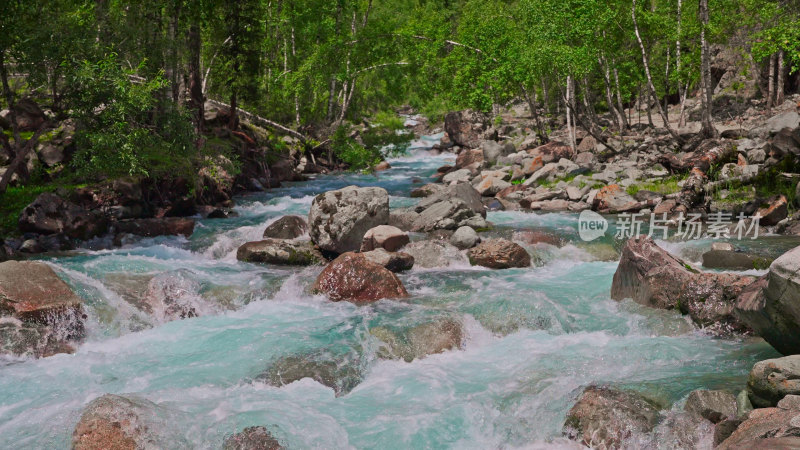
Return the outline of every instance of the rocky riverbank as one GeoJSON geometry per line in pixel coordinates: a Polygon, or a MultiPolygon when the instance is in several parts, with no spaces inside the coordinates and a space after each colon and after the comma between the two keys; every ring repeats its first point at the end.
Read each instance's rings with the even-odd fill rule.
{"type": "MultiPolygon", "coordinates": [[[[695,149],[675,153],[678,162],[665,162],[663,145],[673,145],[667,138],[649,130],[622,142],[627,150],[611,151],[585,137],[577,154],[566,144],[529,142],[520,121],[497,129],[473,112],[450,113],[445,122],[447,133],[436,148],[457,153],[455,164],[440,167],[431,183],[412,181],[411,202],[397,202],[396,193],[381,187],[353,185],[316,194],[296,213],[276,217],[232,250],[238,261],[270,270],[309,270],[303,290],[336,303],[352,303],[361,307],[418,301],[420,274],[457,268],[502,273],[507,271],[521,277],[548,264],[555,250],[595,252],[589,260],[619,260],[609,291],[611,299],[686,314],[704,339],[738,340],[755,334],[789,357],[759,361],[739,391],[696,389],[681,401],[671,402],[627,388],[624,383],[598,384],[594,382],[571,388],[575,402],[563,418],[564,436],[593,447],[655,447],[671,441],[675,448],[711,447],[738,448],[794,444],[795,397],[800,391],[794,388],[797,318],[791,316],[797,251],[793,250],[774,259],[758,250],[743,252],[720,242],[701,250],[702,265],[676,257],[646,235],[630,238],[620,248],[608,243],[570,244],[553,228],[507,230],[491,221],[508,213],[537,217],[544,212],[665,212],[670,217],[696,212],[707,219],[721,204],[713,189],[722,173],[705,164],[712,156],[717,166],[734,157],[736,168],[756,174],[752,182],[790,165],[794,152],[773,153],[754,169],[740,151],[722,153],[721,147],[743,145],[744,138],[698,142],[695,149]]],[[[109,247],[137,242],[133,236],[192,235],[212,217],[234,218],[227,199],[208,208],[196,199],[182,203],[173,198],[153,212],[129,217],[131,211],[149,209],[141,183],[117,181],[105,191],[42,194],[20,216],[20,227],[30,233],[21,244],[33,240],[45,251],[64,250],[40,245],[45,239],[92,247],[104,235],[109,247]],[[80,199],[123,198],[126,202],[85,203],[80,199]]],[[[39,357],[73,352],[86,342],[85,321],[96,320],[90,306],[44,262],[0,262],[3,353],[39,357]],[[22,289],[13,281],[23,276],[31,288],[22,289]]],[[[109,393],[87,404],[71,436],[74,448],[132,448],[154,442],[183,442],[186,438],[163,418],[183,419],[167,405],[135,396],[109,393]]],[[[403,324],[370,326],[367,332],[377,360],[413,362],[464,349],[471,336],[469,321],[443,314],[403,324]]],[[[332,389],[336,398],[347,396],[369,376],[361,363],[325,349],[301,349],[274,359],[252,376],[254,382],[279,388],[307,378],[332,389]]],[[[196,272],[180,271],[148,278],[138,301],[145,315],[160,324],[206,315],[196,272]]],[[[263,422],[226,437],[223,448],[281,448],[287,429],[263,422]]],[[[552,318],[528,315],[525,310],[485,317],[480,310],[471,311],[493,334],[505,336],[521,328],[549,329],[552,318]]],[[[761,211],[772,231],[792,235],[791,202],[777,198],[770,205],[753,190],[753,197],[733,209],[761,211]]],[[[761,139],[767,149],[780,144],[782,129],[761,139]]],[[[297,164],[291,177],[304,177],[297,164]]],[[[765,126],[754,119],[754,130],[765,126]]]]}

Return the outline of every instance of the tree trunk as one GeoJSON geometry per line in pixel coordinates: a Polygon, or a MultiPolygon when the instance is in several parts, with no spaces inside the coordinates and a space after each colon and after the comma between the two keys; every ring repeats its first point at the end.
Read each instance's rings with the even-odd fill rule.
{"type": "Polygon", "coordinates": [[[31,138],[26,141],[24,145],[19,141],[15,141],[16,155],[14,159],[7,168],[6,171],[0,179],[0,194],[3,194],[6,190],[14,174],[23,166],[27,156],[36,146],[40,137],[50,126],[48,122],[46,122],[40,126],[31,138]]]}
{"type": "Polygon", "coordinates": [[[202,42],[200,33],[199,18],[195,16],[188,32],[189,66],[189,76],[190,106],[194,112],[195,124],[198,133],[202,132],[204,125],[204,101],[203,84],[200,65],[201,49],[202,42]]]}
{"type": "Polygon", "coordinates": [[[573,110],[571,101],[572,89],[572,77],[568,75],[566,83],[566,93],[564,98],[566,105],[565,111],[566,117],[566,124],[569,137],[569,144],[571,148],[573,153],[576,153],[576,136],[574,133],[574,129],[572,121],[572,114],[573,110]]]}
{"type": "Polygon", "coordinates": [[[703,108],[701,134],[709,138],[715,137],[719,134],[713,125],[712,115],[713,101],[713,93],[711,83],[710,56],[709,48],[706,36],[706,31],[709,21],[708,0],[700,0],[698,12],[701,24],[701,57],[703,94],[702,92],[703,108]]]}
{"type": "Polygon", "coordinates": [[[774,94],[775,90],[775,69],[776,65],[777,55],[773,53],[770,57],[768,77],[767,110],[768,114],[771,113],[772,108],[775,96],[774,94]]]}
{"type": "Polygon", "coordinates": [[[680,110],[678,122],[678,128],[685,126],[685,116],[684,112],[685,110],[686,90],[688,90],[688,82],[685,89],[684,85],[681,81],[681,39],[682,17],[682,0],[677,0],[677,14],[676,19],[677,23],[676,54],[676,72],[678,80],[678,90],[680,105],[680,110]]]}
{"type": "Polygon", "coordinates": [[[229,118],[228,127],[231,130],[235,130],[237,123],[237,97],[235,89],[231,94],[230,109],[230,114],[229,118]]]}
{"type": "Polygon", "coordinates": [[[620,85],[618,70],[615,66],[613,70],[615,80],[616,96],[617,106],[619,110],[622,114],[622,118],[624,122],[624,125],[626,129],[630,127],[629,123],[631,119],[626,120],[625,115],[625,110],[622,99],[620,85]]]}
{"type": "MultiPolygon", "coordinates": [[[[632,5],[632,16],[635,34],[640,48],[648,86],[652,97],[654,98],[665,127],[670,134],[679,144],[682,140],[675,130],[671,126],[665,112],[658,99],[655,87],[652,80],[647,53],[640,34],[636,17],[636,0],[633,0],[632,5]]],[[[700,0],[704,2],[708,0],[700,0]]]]}
{"type": "Polygon", "coordinates": [[[524,97],[529,106],[530,112],[531,110],[531,115],[534,120],[536,128],[536,132],[539,138],[542,143],[547,143],[549,139],[544,129],[540,116],[539,116],[536,104],[536,93],[534,89],[533,97],[530,95],[524,85],[520,84],[520,87],[524,97]]]}
{"type": "Polygon", "coordinates": [[[779,50],[777,60],[777,70],[775,91],[776,95],[775,97],[776,99],[775,105],[778,106],[782,105],[784,101],[785,70],[784,63],[784,50],[779,50]]]}

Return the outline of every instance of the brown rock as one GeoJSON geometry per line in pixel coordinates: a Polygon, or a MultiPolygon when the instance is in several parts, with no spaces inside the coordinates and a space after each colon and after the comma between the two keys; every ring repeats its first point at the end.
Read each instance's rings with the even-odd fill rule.
{"type": "Polygon", "coordinates": [[[468,255],[471,264],[496,269],[527,267],[531,266],[531,258],[527,251],[519,245],[508,240],[500,238],[488,240],[469,250],[468,255]]]}
{"type": "Polygon", "coordinates": [[[529,154],[535,157],[541,157],[542,163],[556,162],[563,158],[570,159],[572,155],[572,151],[569,145],[556,141],[552,141],[548,143],[528,151],[529,154]]]}
{"type": "Polygon", "coordinates": [[[784,195],[777,195],[768,199],[766,206],[760,208],[756,213],[761,216],[760,225],[769,226],[775,225],[788,216],[788,201],[784,195]]]}
{"type": "Polygon", "coordinates": [[[68,324],[72,327],[82,329],[82,301],[56,273],[45,263],[30,261],[12,261],[0,262],[0,316],[12,316],[26,322],[34,322],[54,325],[59,324],[68,324]]]}
{"type": "Polygon", "coordinates": [[[465,168],[474,164],[481,165],[484,161],[484,157],[482,149],[466,149],[458,154],[455,165],[455,168],[465,168]]]}
{"type": "Polygon", "coordinates": [[[336,301],[372,302],[384,298],[401,298],[408,297],[408,293],[400,280],[389,270],[377,264],[366,259],[363,255],[349,252],[343,254],[330,263],[321,273],[314,284],[313,290],[327,294],[331,300],[336,301]]]}
{"type": "Polygon", "coordinates": [[[139,219],[117,222],[116,227],[117,231],[121,233],[127,233],[147,237],[152,237],[166,235],[183,235],[187,237],[191,236],[193,232],[196,220],[188,218],[150,218],[148,219],[139,219]]]}
{"type": "MultiPolygon", "coordinates": [[[[110,394],[106,394],[92,401],[87,406],[75,428],[72,438],[72,450],[136,450],[146,448],[159,448],[166,443],[156,443],[150,433],[154,431],[153,417],[158,406],[153,403],[143,399],[110,394]]],[[[177,442],[171,442],[176,446],[177,442]]]]}
{"type": "Polygon", "coordinates": [[[740,276],[728,273],[706,273],[700,272],[657,246],[651,237],[641,235],[628,240],[622,252],[619,265],[612,280],[611,297],[616,300],[630,298],[640,304],[661,309],[679,309],[682,313],[687,314],[700,326],[713,326],[722,331],[744,331],[749,328],[736,318],[732,312],[737,298],[744,288],[754,282],[756,278],[749,276],[740,276]]]}
{"type": "Polygon", "coordinates": [[[375,172],[376,171],[383,171],[391,169],[391,165],[386,161],[382,161],[374,167],[375,172]]]}
{"type": "Polygon", "coordinates": [[[317,264],[324,260],[323,256],[314,247],[310,241],[303,241],[276,239],[264,239],[266,240],[245,243],[237,249],[237,259],[241,261],[259,263],[300,266],[305,266],[317,264]]]}
{"type": "Polygon", "coordinates": [[[768,449],[800,449],[800,444],[800,429],[798,425],[800,421],[800,411],[794,410],[786,410],[779,408],[760,408],[750,412],[748,416],[727,439],[722,442],[717,448],[721,450],[768,449]]]}
{"type": "Polygon", "coordinates": [[[612,184],[604,187],[597,193],[594,200],[593,209],[600,211],[619,212],[635,209],[640,204],[623,189],[623,188],[616,184],[612,184]]]}
{"type": "Polygon", "coordinates": [[[564,430],[565,435],[586,445],[595,448],[617,449],[624,448],[627,441],[639,434],[643,434],[652,431],[656,424],[659,416],[657,409],[646,399],[639,394],[606,387],[591,386],[586,388],[580,398],[567,414],[564,430]]]}
{"type": "Polygon", "coordinates": [[[303,217],[292,215],[288,215],[280,218],[268,226],[265,230],[263,236],[264,238],[285,239],[293,239],[304,235],[308,229],[308,225],[303,217]]]}

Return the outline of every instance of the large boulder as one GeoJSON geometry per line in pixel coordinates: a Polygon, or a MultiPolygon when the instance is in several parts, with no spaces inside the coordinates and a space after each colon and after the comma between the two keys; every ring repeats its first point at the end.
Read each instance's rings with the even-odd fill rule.
{"type": "Polygon", "coordinates": [[[659,415],[657,408],[649,401],[637,393],[606,387],[591,386],[586,388],[577,402],[568,412],[564,426],[564,434],[570,438],[590,447],[597,448],[617,449],[624,448],[627,442],[631,439],[652,431],[657,423],[659,415]]]}
{"type": "Polygon", "coordinates": [[[468,251],[469,260],[471,264],[496,269],[528,267],[531,265],[531,258],[527,251],[520,245],[506,239],[499,238],[485,241],[468,251]]]}
{"type": "Polygon", "coordinates": [[[106,394],[94,400],[88,404],[74,430],[72,437],[72,450],[129,450],[159,448],[189,449],[189,445],[174,432],[174,423],[169,420],[167,411],[155,404],[145,399],[129,395],[120,395],[106,394]]]}
{"type": "Polygon", "coordinates": [[[104,233],[108,227],[108,219],[102,214],[95,211],[88,211],[75,204],[68,201],[53,193],[42,193],[29,205],[23,209],[19,216],[18,225],[21,231],[48,234],[62,233],[71,238],[86,240],[104,233]]]}
{"type": "Polygon", "coordinates": [[[484,132],[488,127],[488,118],[483,114],[479,112],[471,110],[465,110],[463,111],[451,112],[446,115],[444,121],[444,127],[445,131],[452,141],[457,145],[468,148],[475,148],[479,146],[484,132]]]}
{"type": "Polygon", "coordinates": [[[408,234],[396,227],[388,225],[380,225],[367,231],[363,238],[360,251],[366,252],[380,248],[382,248],[390,252],[395,252],[410,242],[408,234]]]}
{"type": "Polygon", "coordinates": [[[279,239],[264,239],[266,240],[245,243],[237,249],[237,259],[246,262],[284,265],[305,266],[321,263],[324,260],[321,254],[314,247],[310,241],[302,241],[279,239]]]}
{"type": "Polygon", "coordinates": [[[302,236],[308,231],[308,226],[305,219],[299,216],[289,215],[280,218],[268,226],[263,233],[263,238],[284,239],[294,239],[302,236]]]}
{"type": "Polygon", "coordinates": [[[482,202],[480,194],[468,183],[459,183],[447,187],[434,195],[423,199],[412,209],[417,215],[411,218],[410,231],[428,232],[440,229],[454,230],[462,226],[469,226],[473,228],[483,228],[489,226],[485,220],[486,210],[482,202]]]}
{"type": "Polygon", "coordinates": [[[691,317],[694,322],[701,326],[710,327],[719,331],[744,331],[748,328],[733,315],[735,301],[744,288],[754,282],[755,278],[750,276],[740,276],[728,273],[708,273],[700,272],[656,245],[652,238],[642,235],[630,238],[623,249],[619,264],[612,281],[611,298],[617,300],[629,298],[640,304],[661,309],[677,309],[691,317]]]}
{"type": "Polygon", "coordinates": [[[759,408],[751,411],[731,435],[715,448],[723,450],[746,450],[753,449],[792,450],[800,448],[800,411],[794,401],[787,404],[779,403],[778,407],[759,408]]]}
{"type": "Polygon", "coordinates": [[[402,283],[394,273],[380,265],[370,261],[361,254],[347,252],[341,255],[329,264],[318,277],[312,290],[327,294],[330,299],[334,301],[372,302],[385,298],[399,298],[408,297],[408,293],[402,283]]]}
{"type": "Polygon", "coordinates": [[[21,98],[14,105],[15,120],[20,131],[28,132],[37,130],[45,121],[45,115],[41,108],[32,100],[29,98],[21,98]]]}
{"type": "Polygon", "coordinates": [[[800,355],[793,355],[780,358],[765,360],[756,363],[751,371],[748,379],[747,388],[748,395],[753,406],[760,408],[776,406],[781,399],[788,395],[800,395],[800,355]]]}
{"type": "Polygon", "coordinates": [[[60,279],[50,266],[41,262],[12,260],[0,263],[0,316],[10,316],[25,322],[33,322],[47,325],[70,337],[80,337],[83,331],[83,320],[82,301],[65,282],[60,279]]]}
{"type": "Polygon", "coordinates": [[[455,165],[457,169],[473,168],[477,169],[484,165],[484,152],[480,149],[464,149],[458,154],[455,165]]]}
{"type": "Polygon", "coordinates": [[[737,405],[736,396],[728,392],[719,390],[695,390],[690,393],[685,405],[684,409],[688,412],[695,414],[706,419],[715,424],[729,418],[735,418],[737,414],[737,405]]]}
{"type": "Polygon", "coordinates": [[[742,292],[736,303],[736,315],[745,323],[777,350],[784,354],[800,354],[800,247],[796,247],[773,261],[767,274],[742,292]]]}
{"type": "Polygon", "coordinates": [[[242,432],[231,435],[223,442],[223,450],[279,450],[284,448],[277,439],[273,437],[265,427],[261,426],[246,427],[242,432]]]}
{"type": "Polygon", "coordinates": [[[389,195],[385,189],[374,187],[361,188],[354,186],[349,186],[339,190],[326,192],[315,197],[309,213],[309,230],[312,240],[322,250],[339,254],[359,250],[363,238],[368,230],[379,225],[386,225],[389,220],[389,195]]]}
{"type": "Polygon", "coordinates": [[[402,251],[414,257],[415,266],[423,268],[433,268],[446,267],[455,264],[466,264],[467,260],[459,251],[459,249],[449,243],[438,240],[427,240],[414,242],[404,247],[402,251]]]}

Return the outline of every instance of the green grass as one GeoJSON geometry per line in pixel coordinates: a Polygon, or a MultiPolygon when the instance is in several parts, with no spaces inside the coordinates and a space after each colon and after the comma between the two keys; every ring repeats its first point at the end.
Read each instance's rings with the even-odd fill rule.
{"type": "Polygon", "coordinates": [[[678,185],[679,182],[686,178],[685,174],[684,176],[672,176],[658,181],[633,184],[626,189],[627,193],[632,196],[642,190],[652,191],[664,195],[679,192],[681,188],[678,185]]]}

